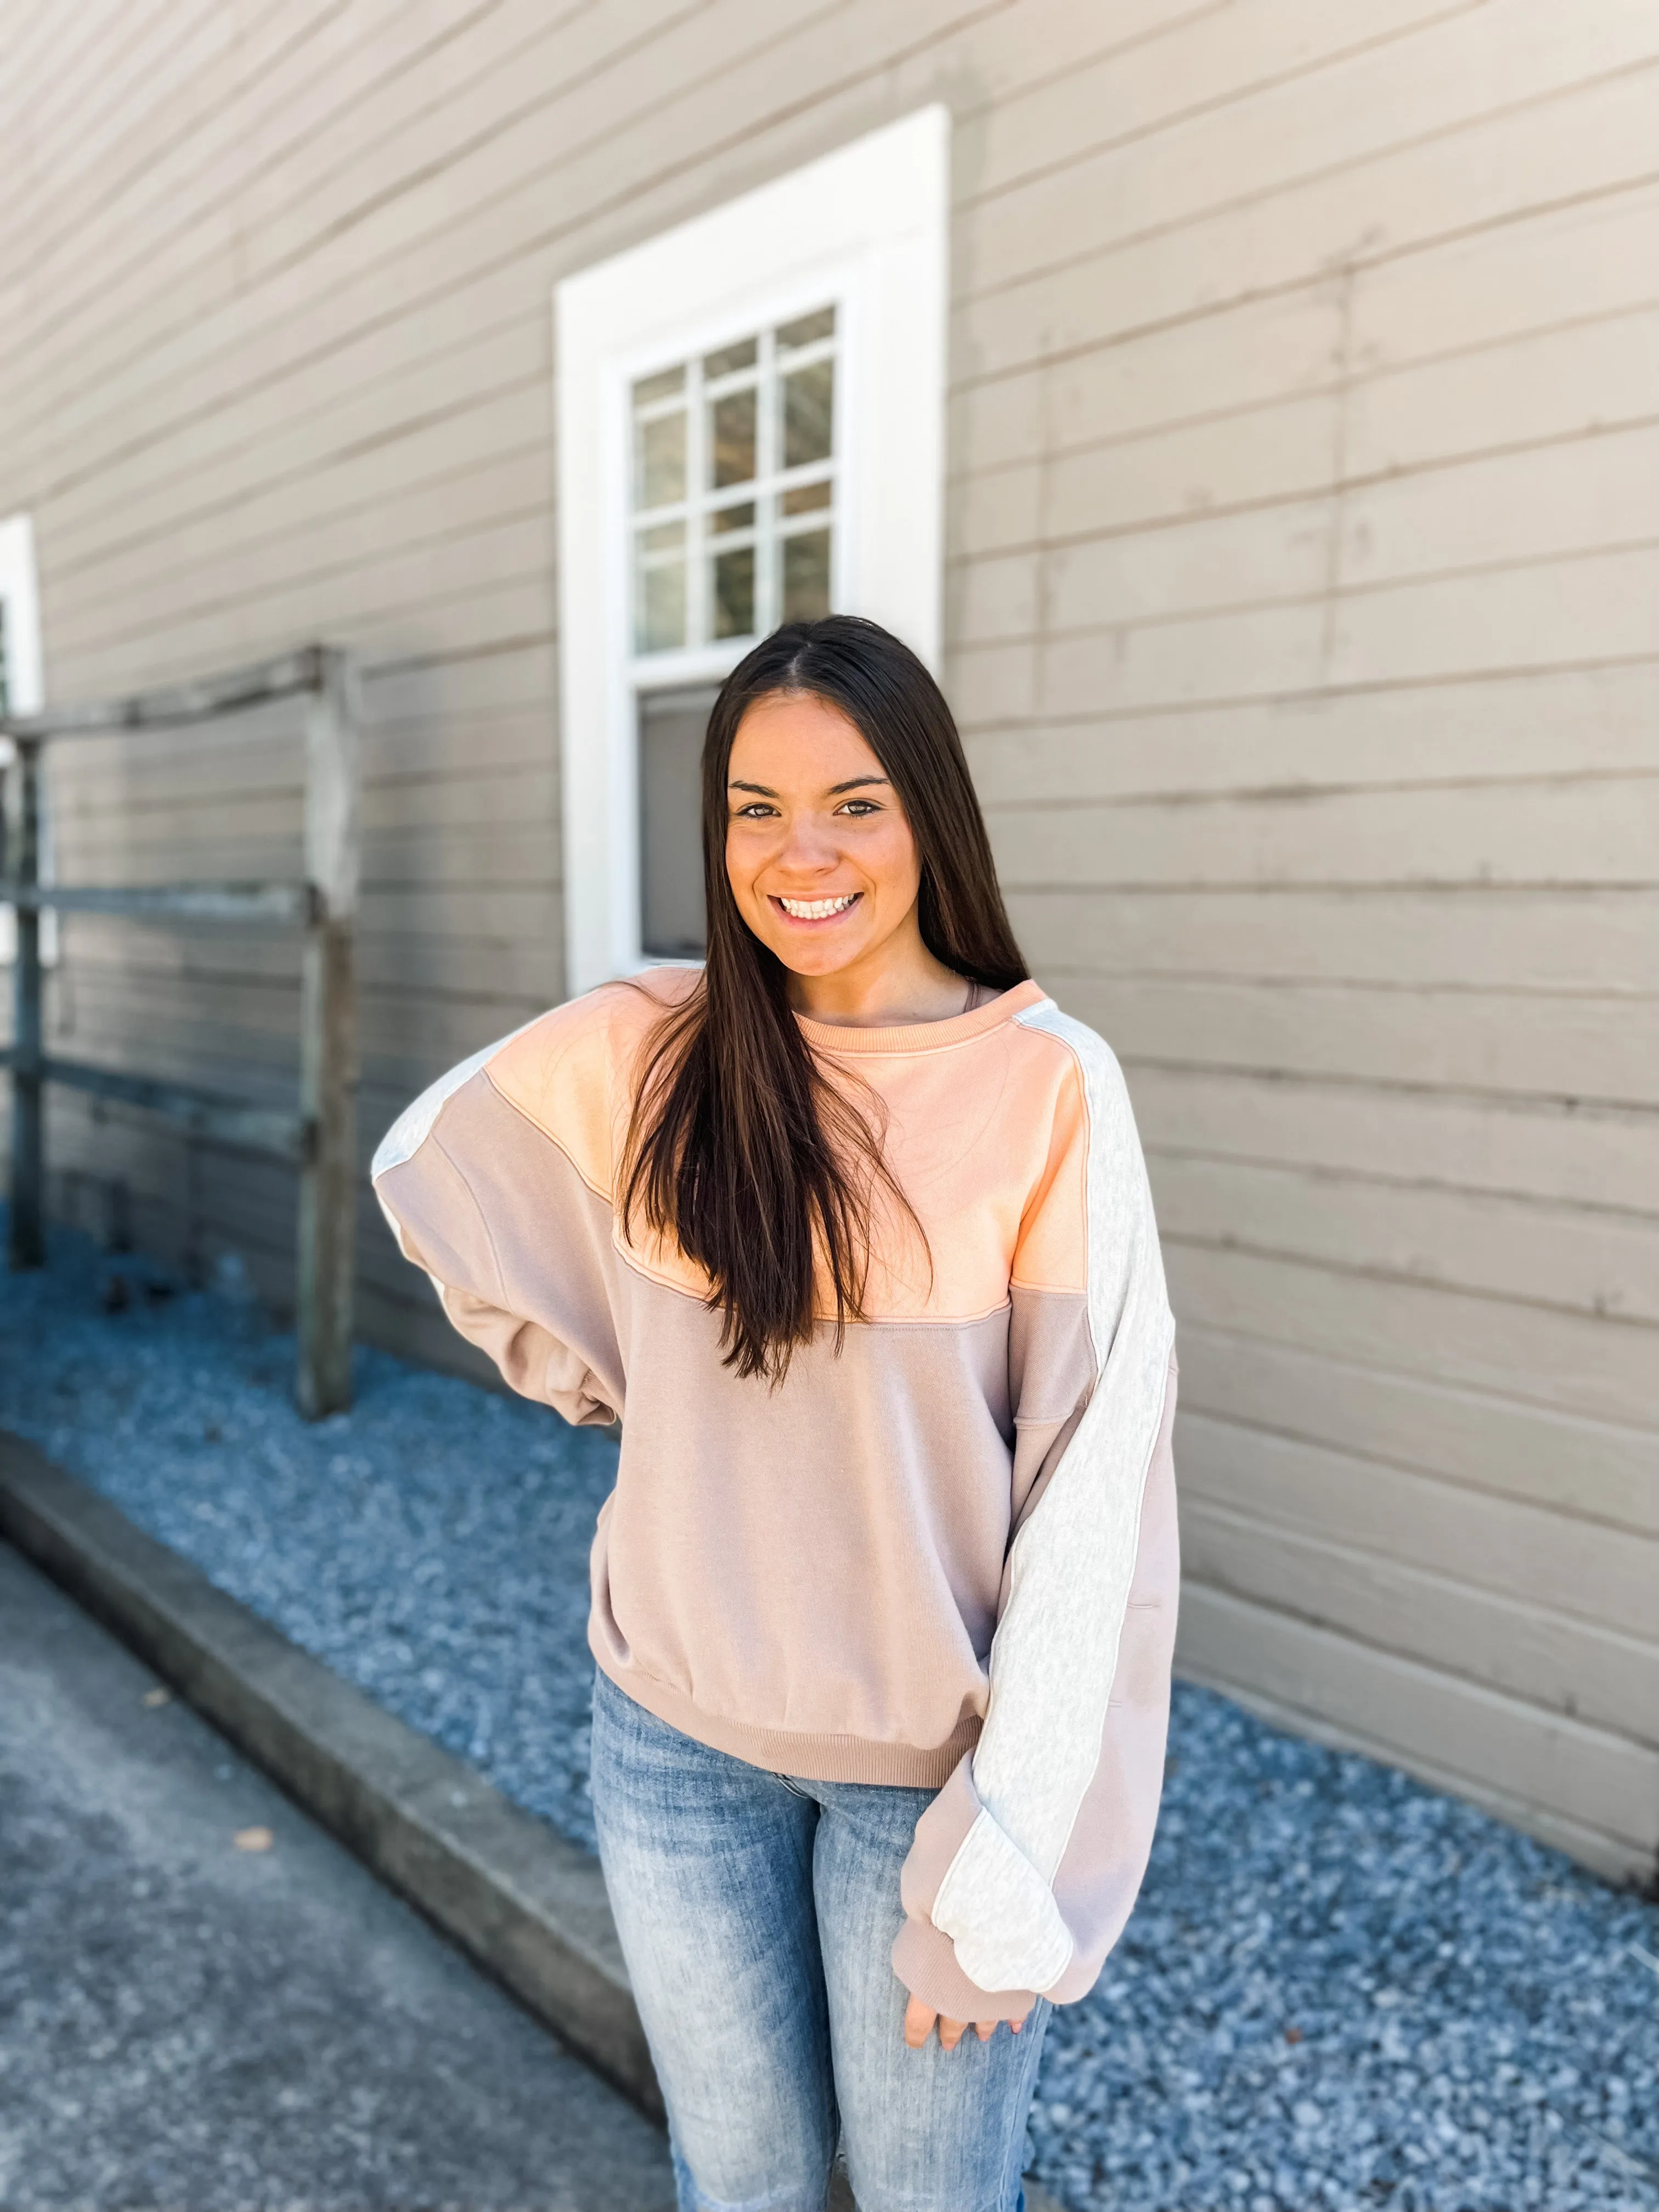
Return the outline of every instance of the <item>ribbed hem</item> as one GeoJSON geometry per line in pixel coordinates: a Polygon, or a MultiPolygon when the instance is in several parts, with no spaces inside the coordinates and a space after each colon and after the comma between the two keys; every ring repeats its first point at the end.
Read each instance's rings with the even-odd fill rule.
{"type": "Polygon", "coordinates": [[[819,1022],[798,1012],[796,1018],[803,1036],[814,1048],[844,1054],[907,1054],[948,1048],[993,1030],[1029,1008],[1042,1004],[1048,995],[1040,984],[1029,979],[969,1012],[935,1021],[925,1021],[890,1027],[868,1027],[819,1022]]]}
{"type": "Polygon", "coordinates": [[[938,1790],[978,1739],[981,1724],[976,1715],[966,1720],[944,1745],[921,1747],[833,1734],[805,1734],[767,1729],[711,1717],[700,1711],[684,1693],[630,1668],[619,1670],[599,1659],[600,1668],[623,1692],[660,1720],[703,1744],[765,1770],[805,1780],[844,1782],[938,1790]]]}

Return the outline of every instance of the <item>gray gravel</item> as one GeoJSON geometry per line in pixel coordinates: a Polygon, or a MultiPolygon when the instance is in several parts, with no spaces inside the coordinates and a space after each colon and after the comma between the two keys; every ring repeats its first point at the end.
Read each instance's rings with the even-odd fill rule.
{"type": "Polygon", "coordinates": [[[1504,1826],[1368,1759],[1332,1753],[1267,1728],[1216,1695],[1178,1689],[1170,1744],[1175,1761],[1143,1897],[1093,1996],[1052,2024],[1034,2128],[1039,2173],[1069,2203],[1138,2209],[1395,2207],[1401,2212],[1516,2212],[1521,2208],[1649,2208],[1659,2203],[1659,1913],[1504,1826]]]}
{"type": "Polygon", "coordinates": [[[309,1650],[591,1850],[595,1846],[586,1778],[592,1670],[586,1642],[587,1559],[596,1512],[614,1480],[617,1448],[602,1434],[573,1429],[549,1411],[358,1347],[353,1411],[308,1425],[293,1407],[294,1339],[270,1333],[246,1299],[176,1291],[165,1274],[130,1259],[104,1258],[87,1239],[54,1237],[50,1270],[0,1279],[0,1424],[27,1437],[309,1650]],[[125,1284],[128,1304],[106,1316],[107,1285],[125,1284]]]}
{"type": "MultiPolygon", "coordinates": [[[[1659,2212],[1659,1911],[1499,1824],[1389,1769],[1278,1734],[1211,1692],[1177,1691],[1164,1814],[1142,1900],[1093,1997],[1055,2016],[1032,2124],[1039,2175],[1068,2204],[1123,2212],[1290,2212],[1387,2206],[1397,2212],[1659,2212]]],[[[307,1429],[289,1401],[293,1346],[234,1296],[181,1294],[156,1273],[62,1236],[46,1274],[0,1279],[0,1423],[27,1436],[294,1638],[589,1846],[586,1559],[594,1515],[613,1477],[615,1448],[539,1409],[361,1351],[354,1412],[307,1429]],[[113,1277],[128,1288],[123,1310],[106,1311],[113,1277]]]]}

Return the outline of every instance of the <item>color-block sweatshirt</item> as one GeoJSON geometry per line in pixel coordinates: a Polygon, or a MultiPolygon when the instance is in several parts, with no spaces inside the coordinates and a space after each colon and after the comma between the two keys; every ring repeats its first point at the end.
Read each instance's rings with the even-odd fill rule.
{"type": "Polygon", "coordinates": [[[620,1225],[614,1201],[641,1041],[669,1001],[700,987],[697,970],[663,969],[566,1003],[450,1072],[404,1112],[375,1155],[374,1187],[405,1255],[431,1277],[447,1316],[520,1391],[579,1423],[623,1422],[619,1470],[592,1542],[590,1643],[599,1667],[651,1713],[713,1747],[789,1776],[934,1789],[904,1869],[895,1970],[911,1990],[948,2017],[1018,2016],[1038,1991],[1062,2002],[1085,1994],[1127,1917],[1147,1862],[1162,1782],[1179,1572],[1170,1431],[1177,1384],[1174,1333],[1146,1166],[1120,1065],[1108,1046],[1028,981],[957,1018],[884,1030],[799,1020],[820,1066],[882,1127],[884,1156],[927,1241],[890,1206],[878,1218],[862,1321],[849,1324],[839,1355],[827,1320],[775,1389],[725,1367],[706,1277],[672,1243],[620,1225]]]}

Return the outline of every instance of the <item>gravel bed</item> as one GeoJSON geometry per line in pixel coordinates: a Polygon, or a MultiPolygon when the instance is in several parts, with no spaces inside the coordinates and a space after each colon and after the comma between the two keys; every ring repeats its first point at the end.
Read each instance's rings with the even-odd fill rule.
{"type": "MultiPolygon", "coordinates": [[[[1177,1691],[1164,1809],[1143,1899],[1092,1997],[1054,2016],[1032,2123],[1038,2172],[1077,2212],[1297,2212],[1388,2205],[1396,2212],[1659,2212],[1659,1910],[1601,1883],[1561,1856],[1388,1768],[1277,1733],[1217,1695],[1183,1686],[1177,1691]]],[[[58,1235],[46,1273],[0,1279],[0,1424],[28,1437],[307,1649],[483,1771],[514,1798],[590,1847],[586,1572],[592,1520],[614,1475],[615,1447],[536,1407],[360,1350],[354,1411],[308,1428],[291,1406],[292,1339],[272,1332],[232,1284],[189,1293],[144,1263],[58,1235]]]]}
{"type": "Polygon", "coordinates": [[[294,1407],[294,1336],[270,1332],[247,1297],[182,1291],[160,1269],[100,1254],[88,1239],[62,1233],[52,1237],[49,1270],[0,1279],[0,1425],[26,1437],[295,1641],[589,1849],[595,1844],[586,1779],[592,1668],[586,1640],[588,1556],[596,1513],[614,1480],[617,1447],[601,1433],[573,1428],[549,1411],[358,1346],[352,1410],[309,1425],[294,1407]],[[127,1288],[121,1310],[105,1311],[114,1282],[127,1288]]]}

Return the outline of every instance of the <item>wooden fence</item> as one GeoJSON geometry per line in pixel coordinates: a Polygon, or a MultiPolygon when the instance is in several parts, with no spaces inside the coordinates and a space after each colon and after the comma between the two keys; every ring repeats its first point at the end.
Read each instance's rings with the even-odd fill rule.
{"type": "Polygon", "coordinates": [[[9,1263],[15,1270],[45,1264],[45,1087],[54,1083],[147,1110],[200,1139],[297,1164],[300,1175],[297,1245],[298,1403],[310,1419],[349,1405],[356,1178],[355,930],[359,868],[356,679],[351,657],[336,648],[313,645],[273,661],[179,688],[0,722],[16,750],[10,854],[0,813],[0,900],[16,909],[14,1041],[0,1059],[12,1072],[9,1263]],[[207,722],[291,696],[306,702],[304,871],[301,880],[239,884],[70,887],[40,882],[40,818],[44,752],[48,742],[207,722]],[[134,1073],[50,1055],[45,1051],[40,915],[46,908],[198,925],[221,923],[301,926],[305,931],[298,1111],[287,1112],[248,1103],[157,1075],[134,1073]]]}

